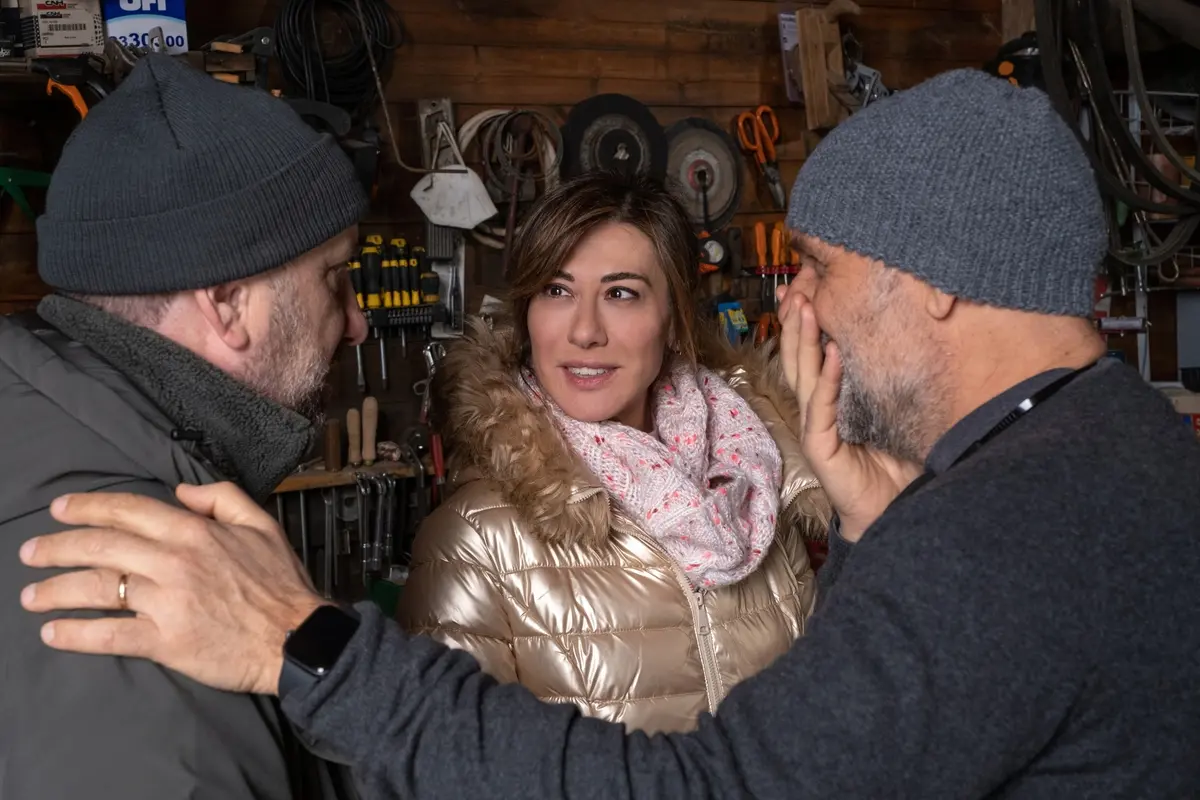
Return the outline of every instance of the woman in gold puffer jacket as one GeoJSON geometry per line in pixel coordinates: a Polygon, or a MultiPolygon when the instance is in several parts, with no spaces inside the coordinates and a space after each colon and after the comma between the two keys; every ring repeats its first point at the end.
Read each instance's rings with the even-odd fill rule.
{"type": "Polygon", "coordinates": [[[767,349],[739,352],[702,333],[690,300],[696,278],[696,241],[681,207],[658,185],[645,181],[592,176],[565,184],[529,215],[513,253],[511,326],[476,321],[439,366],[440,426],[451,460],[452,495],[425,521],[416,539],[398,618],[407,629],[471,652],[494,679],[521,683],[544,700],[574,703],[585,713],[649,732],[689,730],[740,681],[765,668],[802,634],[816,594],[804,539],[824,538],[829,514],[823,493],[800,453],[795,402],[767,349]],[[679,477],[697,463],[702,481],[679,477]]]}

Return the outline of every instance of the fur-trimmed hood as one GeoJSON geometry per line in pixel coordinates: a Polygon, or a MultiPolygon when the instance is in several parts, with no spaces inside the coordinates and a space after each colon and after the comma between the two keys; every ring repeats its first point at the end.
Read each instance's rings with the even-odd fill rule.
{"type": "MultiPolygon", "coordinates": [[[[473,317],[463,338],[449,346],[435,376],[435,391],[440,401],[435,420],[448,453],[451,482],[459,485],[479,478],[495,483],[503,499],[518,509],[532,530],[545,541],[570,546],[576,544],[600,545],[610,534],[613,510],[606,491],[571,450],[545,412],[531,403],[517,381],[521,357],[512,328],[473,317]]],[[[715,338],[699,355],[699,361],[725,378],[763,421],[780,449],[784,462],[780,526],[797,526],[806,538],[819,539],[825,536],[831,513],[823,492],[800,452],[799,415],[795,396],[787,386],[773,348],[732,347],[715,338]]]]}

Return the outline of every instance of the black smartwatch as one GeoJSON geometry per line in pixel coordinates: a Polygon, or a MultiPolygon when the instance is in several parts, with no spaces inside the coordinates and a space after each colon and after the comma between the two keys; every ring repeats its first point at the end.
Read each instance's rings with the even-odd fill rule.
{"type": "Polygon", "coordinates": [[[278,686],[278,695],[281,700],[297,689],[309,689],[331,670],[358,628],[361,619],[353,610],[334,605],[321,605],[298,628],[288,633],[283,648],[283,663],[278,686]]]}

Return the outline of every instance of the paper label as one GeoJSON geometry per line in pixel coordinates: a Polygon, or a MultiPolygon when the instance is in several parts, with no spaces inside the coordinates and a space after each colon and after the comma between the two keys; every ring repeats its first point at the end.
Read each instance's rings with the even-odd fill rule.
{"type": "Polygon", "coordinates": [[[22,25],[22,37],[30,55],[69,54],[101,51],[103,40],[101,23],[96,13],[98,4],[68,0],[41,0],[36,3],[26,3],[21,5],[22,25]]]}
{"type": "Polygon", "coordinates": [[[174,54],[186,53],[188,49],[185,0],[103,0],[103,11],[108,36],[115,38],[125,46],[144,48],[150,47],[150,31],[157,27],[162,29],[167,52],[174,54]]]}

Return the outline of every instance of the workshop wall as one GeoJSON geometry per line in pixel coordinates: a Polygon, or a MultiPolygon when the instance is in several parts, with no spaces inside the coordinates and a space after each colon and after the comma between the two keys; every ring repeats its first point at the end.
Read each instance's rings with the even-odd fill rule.
{"type": "MultiPolygon", "coordinates": [[[[387,86],[389,108],[404,160],[420,165],[415,101],[419,98],[450,97],[460,124],[483,109],[516,107],[537,108],[561,122],[573,104],[596,93],[620,92],[648,104],[664,127],[686,116],[704,116],[731,131],[736,114],[764,103],[777,109],[783,133],[777,151],[784,185],[788,188],[816,139],[804,131],[802,111],[788,107],[783,87],[776,15],[797,5],[756,0],[510,0],[416,0],[396,4],[406,33],[387,86]]],[[[1001,0],[861,0],[862,15],[844,20],[862,44],[865,62],[880,70],[887,86],[901,89],[948,68],[980,65],[1000,44],[1001,0]]],[[[32,305],[45,291],[35,275],[36,246],[30,222],[6,204],[0,223],[0,312],[32,305]]],[[[423,219],[407,195],[417,177],[397,168],[388,154],[378,200],[362,231],[422,241],[423,219]]],[[[209,0],[188,6],[190,38],[197,46],[217,35],[273,24],[278,4],[270,0],[209,0]]],[[[412,423],[416,410],[410,385],[423,374],[419,342],[410,344],[406,359],[396,342],[389,341],[390,389],[376,393],[381,405],[381,439],[412,423]]],[[[467,311],[475,311],[484,293],[500,294],[498,252],[471,246],[467,266],[467,311]]],[[[763,186],[745,160],[745,191],[736,224],[748,229],[756,222],[778,220],[763,186]]],[[[346,352],[335,367],[328,402],[333,415],[358,404],[353,353],[346,352]]],[[[19,119],[0,117],[0,151],[12,150],[24,132],[19,119]]],[[[378,352],[372,347],[364,350],[369,383],[378,387],[378,352]]],[[[54,152],[33,152],[35,137],[21,144],[46,170],[53,167],[54,152]]],[[[58,119],[64,136],[71,122],[58,119]]]]}
{"type": "MultiPolygon", "coordinates": [[[[425,0],[395,4],[407,35],[385,88],[403,160],[420,165],[416,100],[448,96],[453,102],[458,125],[487,108],[537,108],[561,123],[574,103],[599,93],[619,92],[647,104],[664,127],[688,116],[705,116],[730,131],[737,113],[765,103],[777,109],[783,134],[777,152],[784,185],[789,188],[816,138],[805,133],[802,109],[787,106],[776,15],[797,5],[753,0],[511,0],[502,4],[485,0],[425,0]]],[[[886,85],[902,89],[946,69],[978,65],[1000,45],[1000,0],[863,0],[861,15],[847,22],[863,46],[864,61],[881,72],[886,85]]],[[[425,221],[407,196],[417,176],[396,168],[389,153],[378,200],[362,232],[422,241],[425,221]]],[[[416,409],[409,386],[424,373],[417,343],[404,359],[396,342],[389,341],[390,390],[379,394],[382,438],[411,425],[416,409]]],[[[206,2],[192,41],[272,22],[276,3],[244,3],[206,2]]],[[[467,311],[476,311],[484,294],[500,295],[500,251],[469,245],[467,260],[467,311]]],[[[749,229],[760,219],[769,224],[780,217],[746,159],[742,206],[734,224],[749,229]]],[[[334,415],[358,404],[353,354],[347,353],[335,366],[328,406],[334,415]]],[[[364,351],[369,385],[378,386],[379,356],[373,346],[364,351]]],[[[752,235],[743,239],[752,252],[752,235]]]]}

